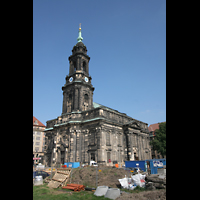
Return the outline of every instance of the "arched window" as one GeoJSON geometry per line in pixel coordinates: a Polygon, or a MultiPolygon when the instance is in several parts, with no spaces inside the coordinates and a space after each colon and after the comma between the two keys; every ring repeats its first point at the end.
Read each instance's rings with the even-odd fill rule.
{"type": "Polygon", "coordinates": [[[88,94],[85,94],[84,97],[85,103],[88,103],[89,102],[89,98],[88,94]]]}
{"type": "Polygon", "coordinates": [[[72,98],[72,94],[69,94],[69,99],[71,102],[72,98]]]}
{"type": "Polygon", "coordinates": [[[76,61],[73,62],[74,67],[74,71],[75,73],[77,68],[76,61]]]}
{"type": "Polygon", "coordinates": [[[83,111],[86,111],[88,108],[89,102],[89,98],[88,94],[85,94],[84,97],[83,107],[83,111]]]}
{"type": "Polygon", "coordinates": [[[86,72],[86,63],[87,62],[83,61],[83,71],[86,72]]]}
{"type": "Polygon", "coordinates": [[[72,94],[69,94],[69,100],[67,102],[67,113],[70,112],[72,112],[72,94]]]}

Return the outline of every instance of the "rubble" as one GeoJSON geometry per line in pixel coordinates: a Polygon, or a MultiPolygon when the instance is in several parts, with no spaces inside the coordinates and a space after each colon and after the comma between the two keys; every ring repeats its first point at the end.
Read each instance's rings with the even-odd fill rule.
{"type": "Polygon", "coordinates": [[[146,183],[146,189],[150,190],[161,189],[165,189],[166,187],[166,176],[164,177],[160,177],[160,175],[158,174],[154,174],[156,175],[150,175],[145,177],[146,183]]]}

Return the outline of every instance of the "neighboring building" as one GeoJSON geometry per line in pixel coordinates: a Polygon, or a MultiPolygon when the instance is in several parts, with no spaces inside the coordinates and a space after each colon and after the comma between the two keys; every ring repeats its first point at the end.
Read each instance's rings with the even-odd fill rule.
{"type": "MultiPolygon", "coordinates": [[[[149,131],[150,141],[152,141],[156,135],[155,132],[156,129],[159,129],[159,123],[154,123],[156,124],[151,124],[148,128],[149,131]]],[[[151,145],[151,148],[152,160],[153,158],[158,159],[164,158],[161,154],[157,152],[157,150],[154,151],[152,146],[151,145]]]]}
{"type": "Polygon", "coordinates": [[[94,88],[91,82],[92,78],[89,74],[89,64],[90,58],[87,54],[87,47],[82,43],[81,28],[79,28],[79,32],[78,43],[73,47],[71,56],[69,56],[69,75],[65,77],[66,83],[62,88],[63,92],[63,99],[62,114],[55,119],[50,120],[46,122],[45,155],[45,162],[46,166],[58,166],[66,162],[74,162],[89,163],[91,159],[95,161],[99,164],[104,164],[111,165],[117,162],[121,165],[126,160],[134,160],[151,159],[151,149],[149,143],[149,137],[148,124],[128,116],[126,114],[94,102],[93,101],[93,96],[94,88]]]}
{"type": "MultiPolygon", "coordinates": [[[[38,119],[33,116],[33,158],[36,157],[43,157],[44,155],[45,136],[44,132],[45,128],[45,125],[38,120],[38,119]]],[[[38,161],[36,160],[32,163],[36,164],[42,161],[38,161]]]]}

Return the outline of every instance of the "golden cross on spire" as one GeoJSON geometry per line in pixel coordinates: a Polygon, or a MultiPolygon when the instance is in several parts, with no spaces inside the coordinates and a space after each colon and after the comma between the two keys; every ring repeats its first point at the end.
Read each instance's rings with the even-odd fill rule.
{"type": "Polygon", "coordinates": [[[79,30],[81,30],[81,22],[79,25],[79,30]]]}

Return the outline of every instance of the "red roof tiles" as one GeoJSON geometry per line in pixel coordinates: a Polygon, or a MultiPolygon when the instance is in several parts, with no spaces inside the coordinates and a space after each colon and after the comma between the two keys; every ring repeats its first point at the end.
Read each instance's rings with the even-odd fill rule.
{"type": "Polygon", "coordinates": [[[154,130],[159,129],[159,123],[154,123],[156,124],[151,124],[148,128],[148,129],[151,133],[151,131],[156,131],[154,130]]]}
{"type": "Polygon", "coordinates": [[[33,126],[40,126],[45,127],[45,125],[36,118],[33,116],[33,126]]]}

